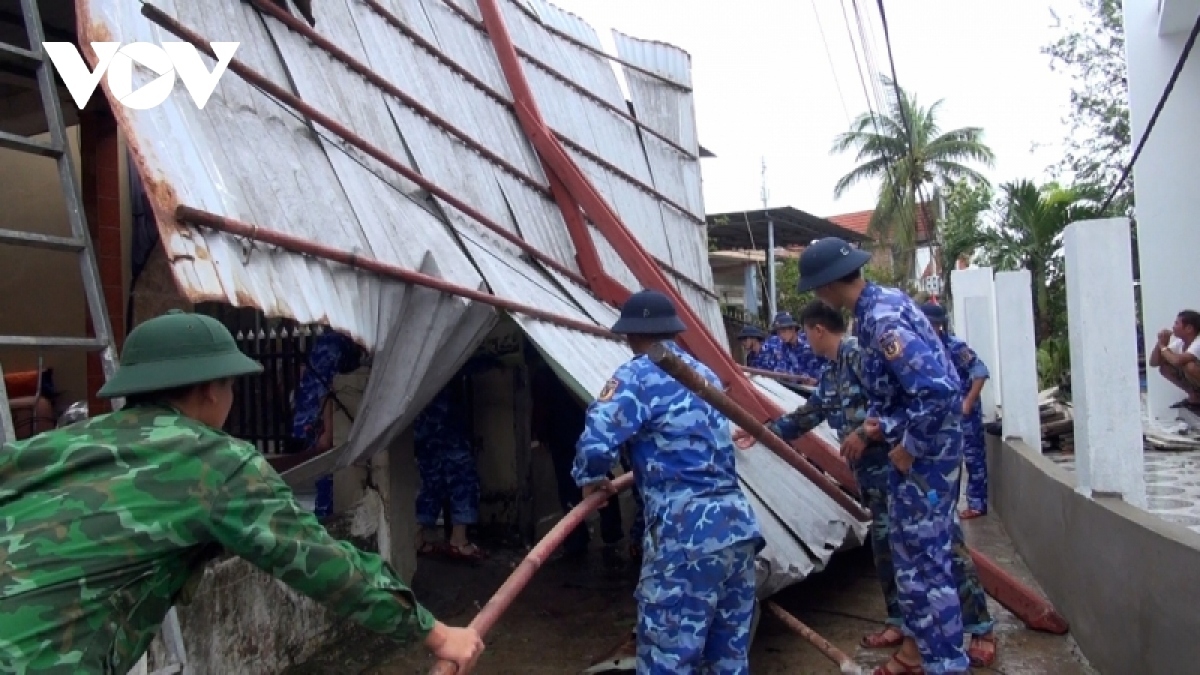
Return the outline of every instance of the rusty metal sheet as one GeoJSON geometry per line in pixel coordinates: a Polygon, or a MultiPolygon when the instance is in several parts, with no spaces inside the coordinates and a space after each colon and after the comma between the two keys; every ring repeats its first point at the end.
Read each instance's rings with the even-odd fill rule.
{"type": "MultiPolygon", "coordinates": [[[[144,112],[114,106],[151,198],[174,275],[188,297],[261,307],[269,315],[324,322],[349,333],[374,352],[374,368],[363,407],[339,464],[344,465],[385,448],[463,362],[498,318],[491,309],[320,261],[247,244],[233,237],[183,226],[172,218],[180,203],[314,240],[453,281],[608,327],[618,312],[559,274],[547,272],[485,228],[319,127],[313,127],[233,75],[227,75],[202,112],[180,86],[163,106],[144,112]]],[[[316,107],[574,270],[574,250],[556,203],[272,19],[259,17],[246,3],[197,3],[181,0],[156,0],[157,6],[209,39],[241,41],[238,58],[316,107]]],[[[317,31],[541,185],[546,183],[540,162],[506,107],[481,94],[358,0],[331,0],[318,7],[317,31]]],[[[860,528],[814,486],[798,478],[768,451],[739,453],[739,471],[771,541],[762,559],[770,569],[768,588],[780,588],[823,566],[830,552],[848,541],[861,541],[860,528]]],[[[601,157],[702,215],[698,161],[681,159],[673,148],[645,141],[633,125],[551,77],[531,74],[537,97],[563,133],[601,157]]],[[[695,285],[713,289],[704,228],[610,171],[574,152],[576,160],[645,248],[687,276],[672,280],[715,336],[725,335],[719,304],[695,285]]],[[[590,400],[631,353],[625,345],[518,316],[513,318],[579,394],[590,400]]],[[[505,96],[508,91],[487,38],[435,0],[380,0],[401,20],[505,96]]],[[[533,17],[508,0],[503,4],[517,43],[615,106],[625,105],[610,62],[546,32],[533,17]]],[[[175,40],[138,14],[138,5],[121,0],[77,0],[83,39],[156,42],[175,40]]],[[[695,145],[690,95],[656,91],[667,86],[650,78],[637,96],[660,97],[686,118],[671,134],[695,145]]],[[[532,6],[542,20],[590,44],[600,44],[590,26],[540,0],[532,6]]],[[[607,241],[591,229],[606,271],[632,291],[641,286],[607,241]]],[[[673,77],[689,77],[676,52],[624,56],[673,77]]],[[[771,380],[755,383],[790,408],[800,399],[771,380]]],[[[150,79],[135,70],[135,87],[150,79]]],[[[474,1],[463,1],[466,11],[478,13],[474,1]]]]}

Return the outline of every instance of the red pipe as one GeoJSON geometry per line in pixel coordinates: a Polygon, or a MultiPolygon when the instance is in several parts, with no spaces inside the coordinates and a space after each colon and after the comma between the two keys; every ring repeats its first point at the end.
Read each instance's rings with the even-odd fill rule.
{"type": "MultiPolygon", "coordinates": [[[[572,509],[538,542],[469,624],[482,638],[487,634],[552,553],[559,547],[570,533],[583,522],[587,516],[603,507],[611,495],[602,491],[592,494],[572,509]]],[[[634,479],[632,472],[627,472],[611,482],[613,487],[618,494],[631,487],[634,479]]],[[[439,660],[430,671],[430,675],[453,675],[457,669],[453,663],[439,660]]]]}
{"type": "MultiPolygon", "coordinates": [[[[402,164],[343,125],[236,59],[232,59],[227,67],[248,82],[324,127],[337,136],[457,209],[524,252],[583,287],[588,286],[582,276],[509,231],[473,207],[434,183],[415,170],[402,164]]],[[[192,31],[153,5],[144,3],[141,11],[147,18],[204,53],[215,58],[210,45],[203,37],[192,31]]]]}
{"type": "Polygon", "coordinates": [[[862,672],[854,661],[837,647],[777,604],[772,601],[766,601],[766,606],[769,611],[785,624],[788,628],[802,637],[839,667],[840,672],[849,674],[862,672]]]}
{"type": "Polygon", "coordinates": [[[383,277],[428,288],[479,302],[487,305],[573,330],[620,342],[625,341],[600,326],[543,310],[408,269],[321,244],[276,230],[266,229],[230,218],[186,206],[180,204],[174,213],[178,220],[275,246],[290,252],[319,258],[377,274],[383,277]]]}
{"type": "Polygon", "coordinates": [[[981,583],[987,593],[1026,624],[1031,629],[1058,635],[1066,634],[1069,630],[1069,625],[1065,617],[1058,613],[1049,601],[1038,592],[1015,577],[981,553],[974,549],[967,548],[976,566],[981,583]]]}
{"type": "MultiPolygon", "coordinates": [[[[619,108],[597,94],[585,88],[530,52],[514,45],[518,54],[568,87],[643,131],[657,138],[683,155],[686,159],[695,161],[699,159],[696,154],[680,145],[674,140],[643,123],[627,111],[619,108]]],[[[486,25],[464,10],[453,0],[442,0],[442,4],[449,8],[464,21],[481,32],[487,33],[486,25]]],[[[378,4],[378,0],[364,0],[373,7],[378,4]]],[[[552,32],[552,28],[541,23],[542,27],[552,32]]],[[[611,56],[601,53],[605,59],[611,56]]],[[[592,49],[585,45],[584,49],[592,49]]]]}
{"type": "MultiPolygon", "coordinates": [[[[721,348],[692,309],[682,298],[596,189],[582,173],[548,128],[538,111],[535,97],[524,74],[520,60],[496,0],[478,0],[486,29],[513,95],[518,120],[545,164],[564,183],[571,195],[618,253],[644,287],[659,290],[672,299],[688,329],[680,338],[681,344],[713,369],[730,388],[730,396],[759,420],[775,419],[785,413],[772,400],[752,386],[730,355],[721,348]]],[[[845,486],[856,486],[853,472],[832,446],[811,434],[797,441],[796,447],[821,468],[845,486]]],[[[606,302],[619,306],[624,298],[602,296],[599,289],[592,289],[606,302]]]]}
{"type": "Polygon", "coordinates": [[[870,521],[871,515],[862,505],[826,478],[802,456],[769,430],[729,397],[714,387],[698,372],[691,368],[668,348],[659,343],[651,347],[647,353],[648,359],[681,384],[723,414],[803,475],[855,518],[864,522],[870,521]]]}

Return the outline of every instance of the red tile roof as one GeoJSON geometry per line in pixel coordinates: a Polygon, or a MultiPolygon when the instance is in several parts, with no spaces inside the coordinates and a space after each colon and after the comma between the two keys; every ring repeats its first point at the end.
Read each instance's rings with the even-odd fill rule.
{"type": "MultiPolygon", "coordinates": [[[[874,239],[873,235],[869,230],[869,224],[874,211],[867,210],[825,217],[826,219],[840,226],[870,237],[874,239]]],[[[928,239],[928,232],[924,210],[919,207],[917,215],[917,243],[925,243],[928,239]]],[[[929,204],[929,208],[934,208],[933,204],[929,204]]]]}

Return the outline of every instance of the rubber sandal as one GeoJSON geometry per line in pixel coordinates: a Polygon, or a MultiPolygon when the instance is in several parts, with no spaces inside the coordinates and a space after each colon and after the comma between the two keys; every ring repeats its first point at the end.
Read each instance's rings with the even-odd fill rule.
{"type": "Polygon", "coordinates": [[[892,648],[897,647],[903,643],[904,639],[903,632],[893,626],[889,626],[883,630],[865,635],[860,640],[860,646],[867,649],[873,649],[892,648]]]}
{"type": "Polygon", "coordinates": [[[969,648],[967,651],[971,666],[978,668],[988,668],[995,662],[998,650],[996,640],[994,634],[989,634],[982,636],[971,636],[969,648]]]}
{"type": "Polygon", "coordinates": [[[897,654],[893,654],[885,665],[877,668],[872,672],[872,675],[924,675],[925,671],[920,663],[916,664],[912,664],[906,663],[899,658],[897,654]],[[888,665],[895,664],[902,668],[902,670],[889,670],[888,665]]]}
{"type": "Polygon", "coordinates": [[[445,545],[443,542],[435,542],[423,541],[417,548],[417,556],[422,557],[433,557],[441,554],[445,545]]]}
{"type": "Polygon", "coordinates": [[[449,558],[469,562],[481,562],[487,558],[486,553],[473,543],[469,543],[461,547],[446,543],[441,551],[442,555],[449,558]]]}
{"type": "Polygon", "coordinates": [[[985,516],[986,512],[973,509],[966,509],[959,513],[960,520],[970,520],[979,518],[985,516]]]}

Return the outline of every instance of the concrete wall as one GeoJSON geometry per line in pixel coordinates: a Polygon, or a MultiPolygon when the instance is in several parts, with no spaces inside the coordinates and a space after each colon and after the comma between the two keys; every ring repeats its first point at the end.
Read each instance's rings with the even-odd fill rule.
{"type": "MultiPolygon", "coordinates": [[[[340,620],[322,605],[300,594],[241,559],[225,558],[206,567],[192,603],[177,607],[192,675],[272,675],[305,661],[329,644],[373,639],[373,633],[353,622],[340,620]]],[[[331,533],[368,551],[378,551],[386,540],[380,529],[385,502],[378,492],[369,489],[366,497],[352,509],[336,518],[328,526],[331,533]]],[[[150,672],[167,665],[166,653],[161,642],[157,639],[150,648],[150,672]]]]}
{"type": "MultiPolygon", "coordinates": [[[[1154,344],[1158,330],[1170,327],[1179,310],[1200,308],[1195,290],[1200,284],[1200,266],[1196,265],[1194,252],[1200,249],[1200,228],[1196,228],[1196,215],[1200,210],[1200,191],[1192,189],[1193,178],[1200,170],[1200,138],[1195,133],[1196,120],[1200,114],[1200,60],[1193,55],[1185,65],[1132,172],[1135,189],[1144,337],[1146,346],[1154,344]]],[[[1141,138],[1184,47],[1198,10],[1196,0],[1123,0],[1132,138],[1141,138]]],[[[1168,407],[1179,399],[1181,393],[1155,371],[1148,372],[1148,398],[1152,415],[1162,419],[1175,419],[1176,413],[1168,407]]]]}
{"type": "Polygon", "coordinates": [[[989,435],[989,469],[992,507],[1001,517],[1017,549],[1057,609],[1069,620],[1074,638],[1092,665],[1105,674],[1172,675],[1196,672],[1200,657],[1200,585],[1195,578],[1200,566],[1200,536],[1179,525],[1172,524],[1114,498],[1091,499],[1076,492],[1074,477],[1020,442],[1004,443],[989,435]]]}

